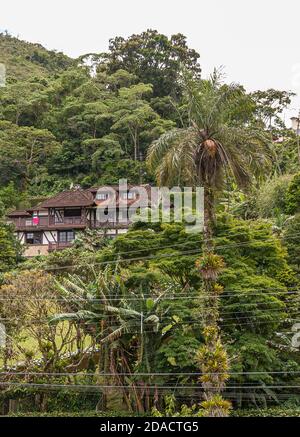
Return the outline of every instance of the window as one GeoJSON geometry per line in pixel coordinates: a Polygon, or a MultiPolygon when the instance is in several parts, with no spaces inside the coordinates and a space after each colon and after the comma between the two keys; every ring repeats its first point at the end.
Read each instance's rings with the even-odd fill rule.
{"type": "Polygon", "coordinates": [[[31,233],[26,233],[25,237],[26,243],[27,244],[39,245],[42,244],[42,233],[38,232],[33,232],[31,233]]]}
{"type": "Polygon", "coordinates": [[[97,193],[96,195],[96,199],[99,200],[107,200],[108,198],[108,193],[97,193]]]}
{"type": "Polygon", "coordinates": [[[64,217],[80,217],[81,215],[81,209],[65,209],[64,212],[64,217]]]}
{"type": "Polygon", "coordinates": [[[72,242],[75,238],[75,236],[74,231],[60,231],[59,234],[59,242],[66,243],[68,242],[72,242]]]}
{"type": "Polygon", "coordinates": [[[122,193],[122,199],[127,200],[125,199],[131,200],[135,198],[135,193],[131,192],[126,192],[128,193],[122,193]]]}
{"type": "Polygon", "coordinates": [[[128,210],[126,209],[120,209],[119,212],[119,216],[118,214],[119,220],[127,220],[128,218],[128,210]]]}

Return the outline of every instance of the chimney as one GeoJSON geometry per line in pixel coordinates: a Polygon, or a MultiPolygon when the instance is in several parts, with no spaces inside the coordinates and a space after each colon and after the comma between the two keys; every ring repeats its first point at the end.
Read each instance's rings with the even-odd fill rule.
{"type": "Polygon", "coordinates": [[[82,189],[81,186],[82,185],[76,184],[75,185],[72,181],[70,185],[70,190],[77,191],[82,189]]]}

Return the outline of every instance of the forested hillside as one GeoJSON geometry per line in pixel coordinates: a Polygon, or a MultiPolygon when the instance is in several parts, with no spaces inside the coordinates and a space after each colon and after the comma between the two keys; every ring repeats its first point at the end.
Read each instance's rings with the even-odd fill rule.
{"type": "Polygon", "coordinates": [[[39,46],[23,42],[7,35],[1,35],[1,62],[7,65],[8,84],[6,88],[1,89],[1,163],[1,187],[11,183],[19,190],[31,196],[46,195],[69,186],[71,182],[79,183],[84,187],[98,183],[114,183],[121,177],[126,177],[132,182],[152,180],[146,173],[144,161],[148,145],[170,128],[181,123],[180,108],[176,110],[174,104],[180,102],[182,96],[178,74],[179,66],[185,66],[199,76],[198,54],[187,47],[185,38],[179,34],[170,39],[153,31],[131,37],[128,41],[118,38],[110,41],[110,51],[105,54],[83,56],[80,60],[71,60],[63,55],[47,51],[39,46]]]}
{"type": "Polygon", "coordinates": [[[180,33],[169,38],[152,29],[126,39],[117,37],[109,41],[107,53],[88,53],[76,60],[7,35],[0,35],[0,62],[7,66],[7,85],[0,89],[0,316],[5,322],[9,340],[1,352],[3,387],[0,391],[0,406],[6,411],[10,399],[16,400],[23,411],[44,411],[93,409],[142,414],[228,415],[231,409],[275,406],[299,408],[300,351],[292,344],[293,326],[299,321],[300,225],[300,155],[297,134],[283,123],[282,113],[290,103],[292,93],[282,90],[259,90],[249,94],[241,84],[228,84],[222,72],[215,70],[209,79],[201,77],[201,59],[180,33]],[[44,198],[76,184],[86,187],[117,183],[120,178],[127,178],[129,183],[150,183],[162,185],[204,185],[206,198],[204,233],[188,233],[182,223],[135,223],[126,234],[110,241],[91,229],[78,235],[72,248],[26,260],[10,226],[4,225],[5,214],[12,209],[28,207],[44,198]],[[46,385],[55,387],[52,392],[45,390],[46,385]]]}
{"type": "MultiPolygon", "coordinates": [[[[14,204],[4,205],[13,207],[22,200],[22,205],[30,204],[32,196],[46,196],[69,186],[72,182],[87,187],[95,184],[114,183],[123,176],[133,183],[153,181],[153,176],[147,172],[144,162],[149,145],[161,135],[176,126],[180,127],[186,124],[186,105],[179,72],[185,67],[196,78],[200,77],[201,71],[199,54],[188,47],[184,36],[179,34],[168,38],[154,31],[148,31],[138,35],[134,35],[127,39],[118,37],[110,41],[108,53],[88,54],[75,61],[60,53],[50,52],[39,45],[24,42],[8,35],[0,35],[0,61],[7,66],[7,86],[0,89],[1,106],[0,111],[0,187],[16,188],[14,204]]],[[[250,95],[240,86],[239,91],[241,95],[239,106],[232,109],[232,120],[238,124],[260,122],[273,132],[274,138],[284,137],[284,144],[273,145],[277,160],[269,174],[294,173],[297,169],[297,149],[295,136],[282,125],[280,114],[289,101],[289,93],[272,90],[265,92],[259,91],[250,95]]]]}
{"type": "Polygon", "coordinates": [[[54,51],[49,51],[39,44],[28,43],[8,34],[0,34],[0,43],[1,63],[5,64],[9,81],[16,81],[29,79],[35,77],[46,77],[58,73],[67,68],[75,64],[74,61],[65,55],[54,51]]]}

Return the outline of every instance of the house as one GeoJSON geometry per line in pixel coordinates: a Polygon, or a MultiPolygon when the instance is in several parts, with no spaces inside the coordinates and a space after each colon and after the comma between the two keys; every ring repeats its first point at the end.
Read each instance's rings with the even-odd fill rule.
{"type": "Polygon", "coordinates": [[[97,229],[103,232],[108,238],[112,238],[122,233],[126,233],[132,221],[132,214],[138,210],[148,207],[151,194],[151,189],[149,185],[131,186],[93,187],[85,190],[78,187],[71,190],[64,191],[27,210],[13,211],[7,215],[7,222],[13,224],[19,241],[26,246],[24,255],[30,257],[41,255],[45,255],[54,250],[63,249],[71,246],[75,238],[77,232],[87,229],[97,229]]]}

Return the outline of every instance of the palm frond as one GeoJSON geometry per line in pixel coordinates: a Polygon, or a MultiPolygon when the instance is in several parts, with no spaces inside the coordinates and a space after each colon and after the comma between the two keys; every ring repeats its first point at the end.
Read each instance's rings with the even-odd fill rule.
{"type": "Polygon", "coordinates": [[[160,159],[168,150],[170,146],[172,146],[173,142],[176,141],[181,134],[182,129],[173,129],[160,136],[160,138],[152,143],[149,148],[147,154],[147,164],[152,171],[156,166],[160,159]]]}
{"type": "Polygon", "coordinates": [[[198,132],[192,127],[187,129],[181,129],[176,131],[176,136],[173,137],[173,142],[165,146],[165,135],[151,145],[148,156],[148,162],[149,166],[155,174],[159,184],[168,186],[177,185],[184,183],[194,183],[194,151],[197,145],[198,132]]]}

